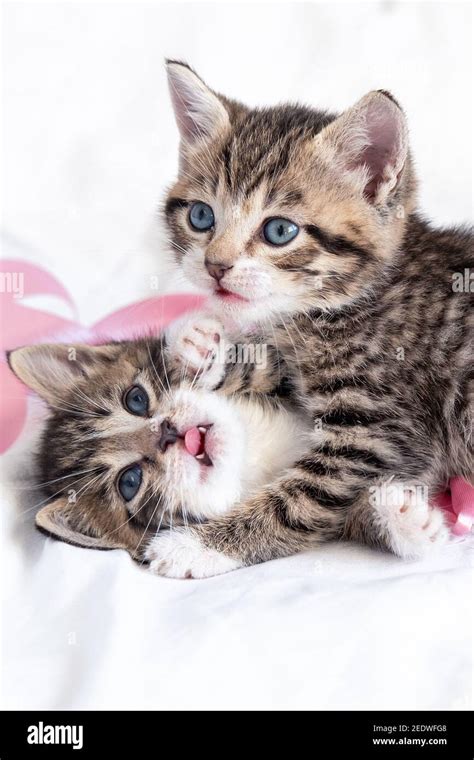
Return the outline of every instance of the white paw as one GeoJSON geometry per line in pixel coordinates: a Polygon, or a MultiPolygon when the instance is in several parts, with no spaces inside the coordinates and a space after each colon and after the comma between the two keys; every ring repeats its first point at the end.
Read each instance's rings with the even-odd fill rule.
{"type": "Polygon", "coordinates": [[[150,571],[156,574],[171,578],[205,578],[225,573],[236,569],[242,566],[239,562],[216,551],[205,547],[190,529],[174,529],[153,538],[146,552],[146,557],[150,562],[150,571]]]}
{"type": "Polygon", "coordinates": [[[220,383],[225,374],[225,366],[227,351],[230,345],[226,337],[222,324],[216,319],[207,315],[198,313],[183,318],[171,324],[166,331],[167,350],[171,360],[178,366],[184,376],[196,382],[197,387],[213,389],[220,383]]]}
{"type": "Polygon", "coordinates": [[[382,529],[393,552],[403,558],[420,558],[449,541],[450,529],[446,524],[442,510],[430,506],[426,497],[420,489],[412,488],[406,488],[403,484],[392,482],[384,494],[384,498],[378,503],[376,507],[382,529]]]}

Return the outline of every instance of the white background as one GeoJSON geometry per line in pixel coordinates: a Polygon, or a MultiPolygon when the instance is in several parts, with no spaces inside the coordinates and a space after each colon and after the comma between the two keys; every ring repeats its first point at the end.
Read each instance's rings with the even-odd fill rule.
{"type": "MultiPolygon", "coordinates": [[[[163,245],[156,228],[156,207],[176,168],[177,135],[167,93],[163,57],[185,58],[216,89],[257,106],[290,99],[341,110],[372,88],[389,88],[406,108],[419,175],[421,206],[437,223],[459,223],[471,218],[471,17],[468,4],[445,3],[291,4],[82,3],[6,3],[3,15],[3,210],[4,254],[26,258],[54,272],[73,294],[85,325],[125,304],[150,295],[150,275],[158,272],[163,290],[177,288],[178,280],[165,275],[163,245]]],[[[472,691],[472,618],[468,601],[473,588],[469,544],[455,544],[433,560],[411,563],[354,546],[338,545],[206,581],[172,581],[153,577],[136,567],[123,552],[89,552],[44,538],[33,529],[32,508],[37,497],[24,491],[37,425],[33,410],[27,430],[2,463],[4,546],[4,706],[15,708],[375,708],[470,708],[472,691]]]]}

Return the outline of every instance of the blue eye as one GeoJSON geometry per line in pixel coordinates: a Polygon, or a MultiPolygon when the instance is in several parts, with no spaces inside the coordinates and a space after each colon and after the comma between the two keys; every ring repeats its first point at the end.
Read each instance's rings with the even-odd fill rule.
{"type": "Polygon", "coordinates": [[[137,493],[140,487],[142,480],[142,468],[137,464],[132,466],[123,472],[122,473],[118,481],[118,490],[125,501],[131,501],[137,493]]]}
{"type": "Polygon", "coordinates": [[[214,226],[214,214],[212,208],[207,204],[203,202],[196,202],[190,207],[189,218],[191,226],[198,231],[206,231],[210,229],[214,226]]]}
{"type": "Polygon", "coordinates": [[[289,220],[282,218],[273,218],[266,223],[263,228],[263,233],[266,241],[273,245],[281,246],[287,244],[297,236],[300,228],[294,223],[289,220]]]}
{"type": "Polygon", "coordinates": [[[126,409],[132,414],[140,416],[144,416],[147,414],[149,402],[147,393],[142,387],[137,385],[129,389],[125,394],[123,403],[126,409]]]}

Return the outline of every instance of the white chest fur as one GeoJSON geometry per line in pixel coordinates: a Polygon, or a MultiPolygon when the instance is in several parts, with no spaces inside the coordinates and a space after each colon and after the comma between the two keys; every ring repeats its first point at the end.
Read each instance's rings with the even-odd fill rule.
{"type": "Polygon", "coordinates": [[[247,496],[252,491],[272,481],[295,462],[306,451],[308,444],[308,436],[311,426],[300,414],[281,408],[276,409],[270,404],[262,405],[254,401],[240,398],[230,402],[235,406],[245,428],[246,438],[243,473],[243,495],[247,496]]]}

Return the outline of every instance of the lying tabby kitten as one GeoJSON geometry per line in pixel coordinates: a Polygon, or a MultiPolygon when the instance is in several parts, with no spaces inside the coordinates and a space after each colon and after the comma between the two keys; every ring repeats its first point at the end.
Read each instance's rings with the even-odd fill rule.
{"type": "MultiPolygon", "coordinates": [[[[200,319],[174,324],[165,339],[145,339],[99,346],[38,345],[15,350],[9,354],[10,367],[17,376],[47,402],[50,411],[39,451],[39,475],[49,502],[36,515],[37,526],[69,543],[94,548],[125,548],[136,560],[150,560],[154,570],[153,538],[161,526],[173,526],[217,516],[278,475],[304,451],[306,424],[300,415],[277,400],[279,385],[276,354],[267,355],[262,363],[226,365],[213,359],[219,347],[224,360],[229,353],[219,324],[213,320],[200,319]],[[220,384],[220,392],[210,392],[220,384]]],[[[191,569],[197,576],[213,574],[213,552],[191,569]]]]}
{"type": "MultiPolygon", "coordinates": [[[[171,94],[181,138],[179,176],[165,203],[165,216],[176,258],[187,278],[210,294],[210,306],[229,326],[275,345],[285,365],[294,398],[316,430],[305,454],[289,470],[229,514],[174,536],[174,553],[189,551],[190,565],[198,552],[219,551],[224,569],[284,556],[337,536],[350,535],[372,542],[386,531],[391,548],[404,556],[423,526],[428,540],[440,541],[439,512],[413,507],[413,483],[432,495],[457,474],[473,482],[473,260],[471,231],[459,229],[436,230],[416,212],[416,179],[409,151],[405,115],[388,92],[371,92],[340,116],[295,105],[253,109],[214,93],[188,66],[171,60],[168,67],[171,94]],[[386,482],[399,487],[399,532],[390,529],[394,516],[383,495],[386,482]],[[381,495],[381,510],[372,508],[381,495]]],[[[164,536],[155,553],[168,558],[173,548],[164,536]]]]}
{"type": "MultiPolygon", "coordinates": [[[[49,501],[35,516],[38,527],[69,543],[92,548],[124,548],[138,561],[149,562],[153,572],[174,577],[204,577],[234,569],[236,562],[211,548],[203,550],[194,540],[189,523],[213,524],[212,519],[231,511],[234,506],[273,481],[305,453],[309,429],[307,420],[284,401],[288,387],[282,358],[270,347],[264,361],[239,363],[217,360],[233,356],[220,323],[194,314],[172,326],[165,339],[145,339],[96,347],[55,345],[43,345],[18,349],[9,355],[10,366],[19,378],[49,403],[50,411],[39,453],[40,477],[49,501]],[[165,525],[173,530],[157,532],[165,525]]],[[[363,513],[364,529],[372,542],[393,550],[403,546],[405,555],[421,554],[435,535],[438,542],[448,535],[439,513],[430,518],[427,505],[416,505],[401,516],[396,502],[389,511],[374,504],[369,514],[363,513]]],[[[252,532],[252,525],[242,527],[252,532]]]]}

